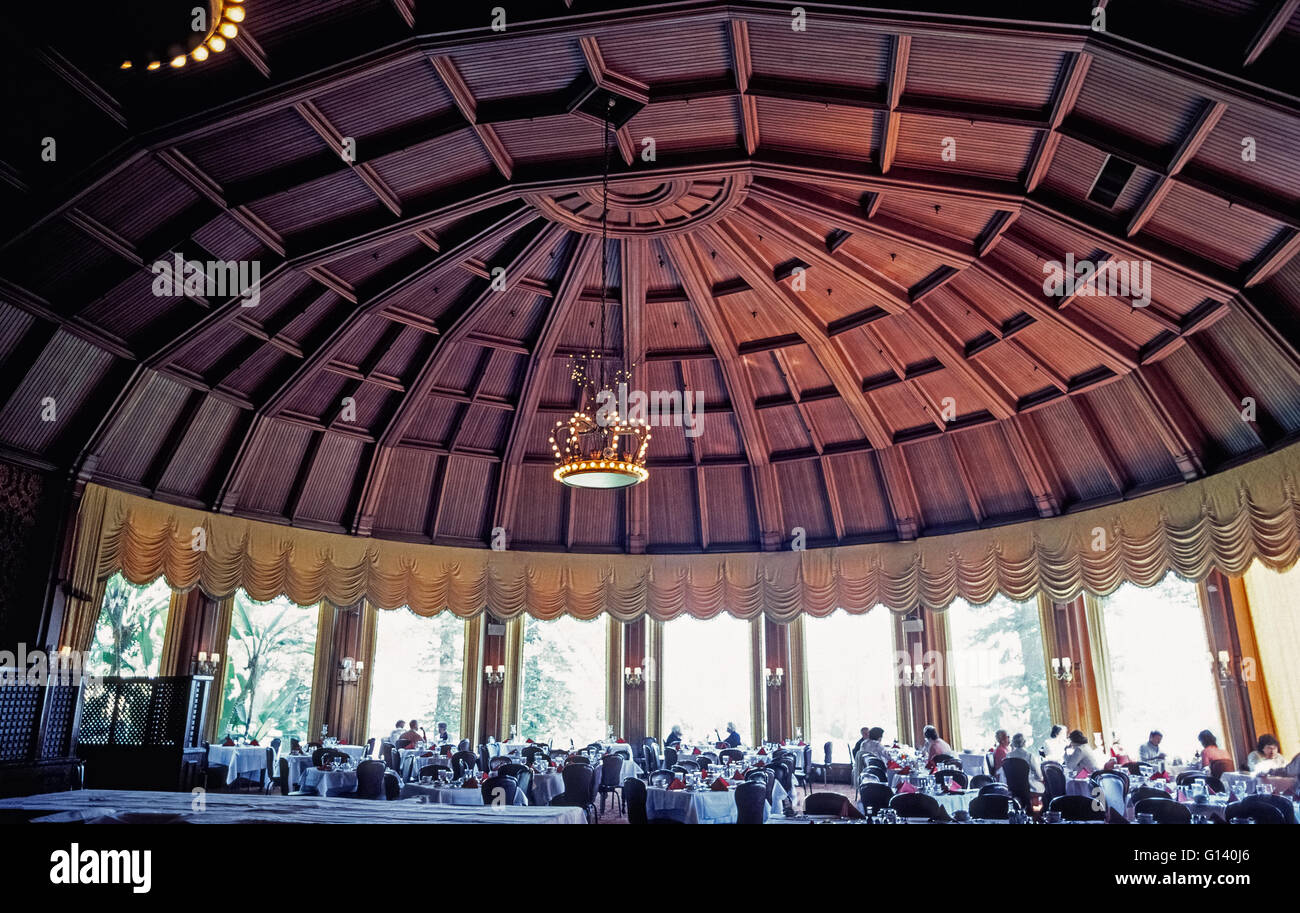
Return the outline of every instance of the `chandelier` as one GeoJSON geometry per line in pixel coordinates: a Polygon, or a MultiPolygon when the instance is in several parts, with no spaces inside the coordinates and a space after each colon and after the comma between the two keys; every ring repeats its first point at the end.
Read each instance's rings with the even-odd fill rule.
{"type": "MultiPolygon", "coordinates": [[[[624,366],[609,373],[606,369],[606,330],[607,324],[609,179],[611,134],[610,111],[606,109],[603,126],[604,166],[603,170],[601,232],[600,322],[599,348],[573,358],[570,364],[572,378],[579,390],[579,408],[566,420],[556,422],[550,441],[556,463],[553,477],[569,487],[593,489],[613,489],[633,486],[647,479],[646,454],[651,435],[645,420],[627,416],[626,396],[620,397],[617,390],[626,390],[634,364],[627,364],[624,351],[624,366]]],[[[609,108],[617,102],[610,97],[609,108]]]]}
{"type": "Polygon", "coordinates": [[[245,18],[244,0],[209,0],[205,3],[161,3],[157,0],[122,0],[123,25],[131,28],[130,36],[118,45],[129,54],[120,64],[121,69],[130,70],[140,61],[148,71],[157,71],[165,65],[175,68],[184,67],[189,60],[200,62],[207,60],[211,54],[224,51],[229,41],[238,35],[239,25],[245,18]]]}

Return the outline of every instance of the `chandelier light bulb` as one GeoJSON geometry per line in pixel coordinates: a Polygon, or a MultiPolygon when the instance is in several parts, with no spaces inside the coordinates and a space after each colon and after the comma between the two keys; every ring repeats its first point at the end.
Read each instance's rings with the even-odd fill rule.
{"type": "Polygon", "coordinates": [[[245,12],[243,8],[239,6],[231,6],[225,10],[224,16],[232,22],[237,23],[243,22],[245,17],[245,12]]]}
{"type": "Polygon", "coordinates": [[[238,33],[238,28],[235,24],[228,22],[223,24],[219,27],[219,31],[226,39],[232,39],[236,37],[238,33]]]}
{"type": "Polygon", "coordinates": [[[208,39],[208,45],[212,52],[219,53],[223,51],[226,47],[226,40],[219,35],[214,35],[208,39]]]}

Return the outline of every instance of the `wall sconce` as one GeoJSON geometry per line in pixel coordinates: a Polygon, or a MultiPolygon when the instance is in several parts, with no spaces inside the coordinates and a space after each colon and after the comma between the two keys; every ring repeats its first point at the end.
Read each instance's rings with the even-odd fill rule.
{"type": "Polygon", "coordinates": [[[217,674],[220,667],[221,654],[217,653],[210,654],[201,650],[191,664],[191,674],[213,676],[217,674]]]}
{"type": "Polygon", "coordinates": [[[360,678],[364,670],[364,662],[355,660],[351,657],[344,657],[340,666],[339,675],[340,681],[344,684],[356,684],[360,678]]]}
{"type": "Polygon", "coordinates": [[[904,665],[902,672],[902,685],[905,687],[924,687],[924,667],[920,664],[913,666],[904,665]]]}
{"type": "Polygon", "coordinates": [[[488,686],[499,686],[503,684],[505,675],[505,669],[504,665],[499,665],[494,668],[490,665],[484,667],[488,686]]]}
{"type": "Polygon", "coordinates": [[[1227,681],[1233,679],[1232,660],[1230,653],[1224,649],[1217,652],[1217,670],[1220,680],[1227,681]]]}
{"type": "Polygon", "coordinates": [[[626,685],[633,687],[639,686],[643,684],[643,671],[641,667],[625,667],[624,676],[626,685]]]}
{"type": "Polygon", "coordinates": [[[781,667],[777,667],[774,672],[771,668],[764,668],[765,680],[768,687],[778,687],[782,685],[784,677],[784,669],[781,667]]]}
{"type": "Polygon", "coordinates": [[[1074,678],[1072,658],[1066,657],[1060,658],[1054,657],[1050,659],[1053,673],[1058,680],[1068,684],[1072,682],[1074,678]]]}

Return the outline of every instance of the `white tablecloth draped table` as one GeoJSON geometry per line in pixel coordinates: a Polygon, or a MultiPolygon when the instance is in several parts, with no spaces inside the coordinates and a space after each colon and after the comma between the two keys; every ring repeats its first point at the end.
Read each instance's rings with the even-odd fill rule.
{"type": "Polygon", "coordinates": [[[205,793],[201,803],[190,793],[114,790],[75,790],[0,800],[0,809],[22,812],[36,818],[57,814],[72,821],[122,820],[131,815],[168,816],[190,823],[211,824],[253,823],[356,824],[395,823],[418,824],[586,824],[586,816],[580,808],[538,808],[514,806],[495,808],[451,806],[410,800],[386,802],[347,798],[297,797],[290,799],[259,794],[205,793]]]}
{"type": "Polygon", "coordinates": [[[265,771],[267,758],[267,748],[255,746],[235,746],[209,745],[208,765],[227,765],[226,784],[233,784],[240,776],[250,779],[259,779],[261,772],[265,771]]]}
{"type": "Polygon", "coordinates": [[[298,790],[303,771],[313,766],[311,756],[307,754],[301,755],[287,755],[283,757],[288,763],[289,785],[291,790],[298,790]]]}
{"type": "Polygon", "coordinates": [[[398,756],[399,768],[404,781],[417,777],[420,768],[435,763],[441,764],[452,768],[451,759],[439,755],[435,752],[432,756],[425,757],[426,753],[434,749],[398,749],[398,756]]]}
{"type": "Polygon", "coordinates": [[[355,792],[357,788],[357,776],[355,770],[343,770],[323,771],[310,766],[302,771],[299,782],[301,791],[315,790],[317,794],[324,797],[337,796],[355,792]]]}
{"type": "Polygon", "coordinates": [[[960,793],[952,793],[933,796],[939,804],[951,816],[958,811],[969,811],[970,803],[978,794],[978,790],[967,790],[960,793]]]}
{"type": "MultiPolygon", "coordinates": [[[[450,786],[445,787],[430,784],[406,783],[402,786],[401,799],[415,798],[435,804],[470,806],[485,806],[481,791],[478,787],[469,788],[450,786]]],[[[522,791],[517,790],[513,805],[524,806],[529,804],[527,798],[522,791]]]]}
{"type": "Polygon", "coordinates": [[[553,797],[560,795],[564,792],[563,778],[561,773],[553,771],[541,774],[534,773],[532,777],[531,800],[533,805],[548,805],[553,797]]]}
{"type": "Polygon", "coordinates": [[[986,773],[985,768],[985,757],[984,753],[962,752],[958,756],[964,773],[969,777],[986,773]]]}
{"type": "MultiPolygon", "coordinates": [[[[700,790],[670,790],[663,787],[649,787],[647,791],[647,817],[651,819],[668,819],[690,824],[723,824],[736,823],[738,815],[734,788],[726,791],[700,790]]],[[[770,816],[770,806],[765,802],[763,816],[764,823],[770,816]]]]}

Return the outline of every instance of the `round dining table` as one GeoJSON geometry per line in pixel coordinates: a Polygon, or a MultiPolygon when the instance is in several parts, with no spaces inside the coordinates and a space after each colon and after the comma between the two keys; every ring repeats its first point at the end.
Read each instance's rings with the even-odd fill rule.
{"type": "Polygon", "coordinates": [[[316,794],[324,797],[337,796],[355,793],[357,789],[357,775],[355,770],[342,769],[322,770],[316,767],[308,766],[300,773],[299,790],[303,792],[315,791],[316,794]]]}
{"type": "Polygon", "coordinates": [[[208,757],[208,765],[223,765],[227,766],[226,781],[227,785],[233,784],[238,778],[259,779],[266,768],[267,756],[267,747],[247,745],[226,746],[213,744],[209,746],[208,757]]]}
{"type": "MultiPolygon", "coordinates": [[[[480,787],[468,787],[446,786],[435,784],[403,783],[401,793],[401,799],[415,799],[434,804],[469,806],[485,806],[480,787]]],[[[517,789],[513,805],[526,807],[529,803],[523,791],[517,789]]]]}
{"type": "MultiPolygon", "coordinates": [[[[698,789],[669,789],[665,787],[649,787],[646,792],[647,796],[646,813],[649,820],[664,819],[690,824],[731,824],[737,822],[738,814],[735,798],[735,786],[726,790],[698,789]]],[[[763,821],[767,822],[771,812],[771,805],[765,802],[763,810],[763,821]]]]}

